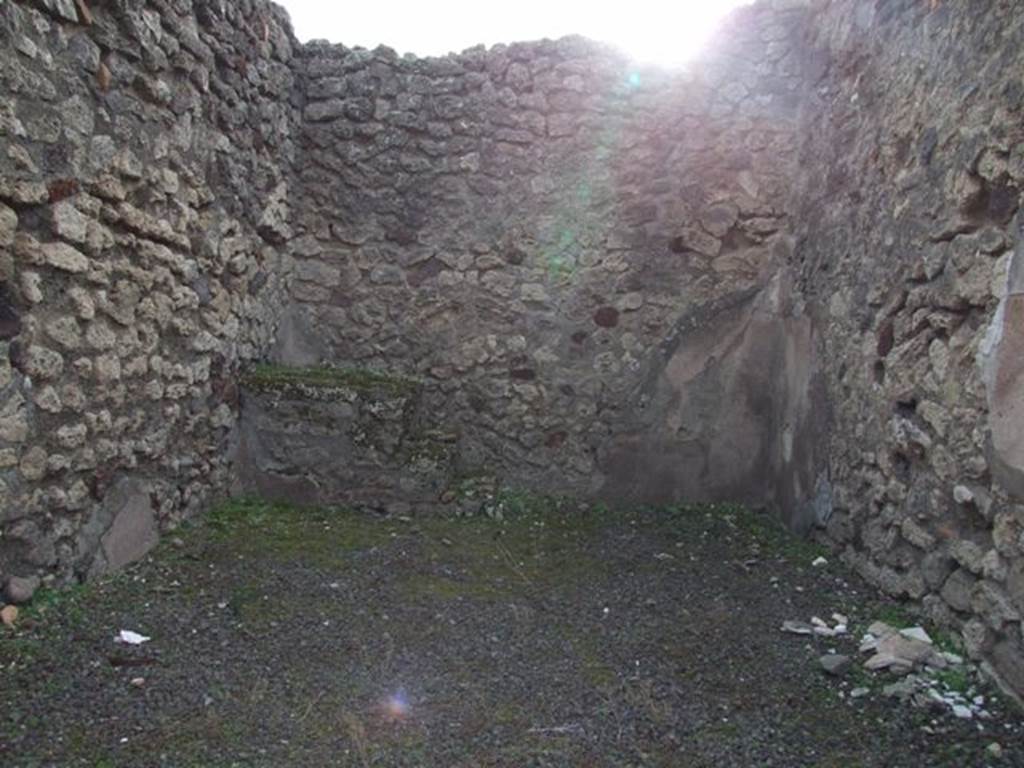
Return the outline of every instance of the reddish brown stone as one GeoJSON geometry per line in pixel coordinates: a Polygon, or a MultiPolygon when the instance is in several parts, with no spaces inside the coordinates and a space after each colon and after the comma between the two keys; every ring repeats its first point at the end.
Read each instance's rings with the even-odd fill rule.
{"type": "Polygon", "coordinates": [[[546,446],[549,448],[556,449],[561,447],[565,442],[568,436],[567,432],[560,430],[549,433],[546,438],[546,446]]]}
{"type": "Polygon", "coordinates": [[[609,306],[603,306],[596,311],[593,318],[596,325],[605,328],[613,328],[617,326],[619,321],[619,312],[615,307],[609,306]]]}
{"type": "Polygon", "coordinates": [[[877,350],[877,354],[879,358],[885,358],[893,348],[894,344],[894,321],[890,318],[885,321],[879,329],[878,333],[877,350]]]}
{"type": "Polygon", "coordinates": [[[77,194],[79,189],[79,185],[77,181],[73,179],[58,179],[50,183],[48,187],[49,198],[50,204],[55,203],[77,194]]]}

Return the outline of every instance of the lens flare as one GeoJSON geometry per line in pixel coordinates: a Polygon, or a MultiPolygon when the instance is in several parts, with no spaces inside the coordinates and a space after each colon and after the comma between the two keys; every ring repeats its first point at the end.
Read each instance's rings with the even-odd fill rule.
{"type": "Polygon", "coordinates": [[[410,706],[407,695],[403,689],[400,689],[393,694],[387,697],[383,707],[385,715],[390,721],[398,721],[408,717],[410,706]]]}
{"type": "Polygon", "coordinates": [[[513,5],[483,6],[476,0],[438,0],[428,3],[400,0],[390,3],[326,3],[321,0],[281,0],[288,9],[300,40],[327,36],[336,42],[373,48],[380,43],[390,46],[400,53],[414,52],[418,55],[443,55],[481,43],[491,45],[577,34],[614,45],[640,63],[670,67],[684,65],[698,53],[730,10],[753,0],[680,0],[671,4],[660,0],[633,0],[629,4],[599,3],[570,0],[554,3],[547,0],[521,0],[513,5]]]}

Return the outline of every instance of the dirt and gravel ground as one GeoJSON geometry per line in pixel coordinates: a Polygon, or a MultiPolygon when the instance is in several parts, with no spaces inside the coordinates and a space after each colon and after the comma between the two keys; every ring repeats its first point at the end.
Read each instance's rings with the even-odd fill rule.
{"type": "Polygon", "coordinates": [[[811,568],[816,551],[777,532],[761,516],[730,508],[645,511],[623,516],[566,505],[522,511],[508,520],[374,520],[343,512],[234,502],[166,541],[150,559],[113,578],[62,592],[42,591],[12,629],[0,627],[0,764],[7,766],[441,766],[716,766],[1024,766],[1024,713],[985,690],[992,719],[966,721],[887,698],[880,691],[892,679],[854,669],[842,680],[825,676],[816,660],[830,648],[854,654],[862,629],[877,618],[913,620],[900,607],[882,601],[835,563],[811,568]],[[852,639],[805,638],[779,632],[783,620],[828,616],[835,610],[850,615],[852,639]],[[122,628],[153,638],[138,647],[113,642],[122,628]],[[871,688],[871,694],[852,700],[854,687],[871,688]]]}

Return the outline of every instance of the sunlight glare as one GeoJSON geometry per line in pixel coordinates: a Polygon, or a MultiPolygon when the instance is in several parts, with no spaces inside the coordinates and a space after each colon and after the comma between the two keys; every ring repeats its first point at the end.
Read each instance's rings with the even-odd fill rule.
{"type": "Polygon", "coordinates": [[[561,37],[575,33],[615,46],[639,63],[667,66],[681,65],[696,55],[725,15],[738,6],[748,4],[751,0],[679,0],[673,3],[651,0],[618,3],[551,2],[547,0],[522,0],[517,3],[494,4],[456,0],[439,0],[433,3],[411,2],[346,4],[324,3],[320,0],[283,0],[300,40],[321,39],[371,49],[382,43],[401,53],[411,52],[419,56],[434,56],[457,52],[481,43],[488,45],[561,37]]]}

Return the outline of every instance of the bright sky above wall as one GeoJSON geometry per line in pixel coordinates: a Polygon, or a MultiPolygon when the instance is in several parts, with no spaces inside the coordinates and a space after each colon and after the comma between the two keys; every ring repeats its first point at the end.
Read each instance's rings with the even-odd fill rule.
{"type": "Polygon", "coordinates": [[[614,45],[639,62],[669,66],[683,64],[697,53],[726,14],[751,0],[622,0],[618,2],[563,0],[522,0],[496,3],[483,0],[420,0],[344,2],[337,0],[279,0],[289,11],[299,40],[322,39],[371,49],[382,43],[400,52],[428,56],[459,52],[474,45],[517,42],[579,34],[614,45]]]}

